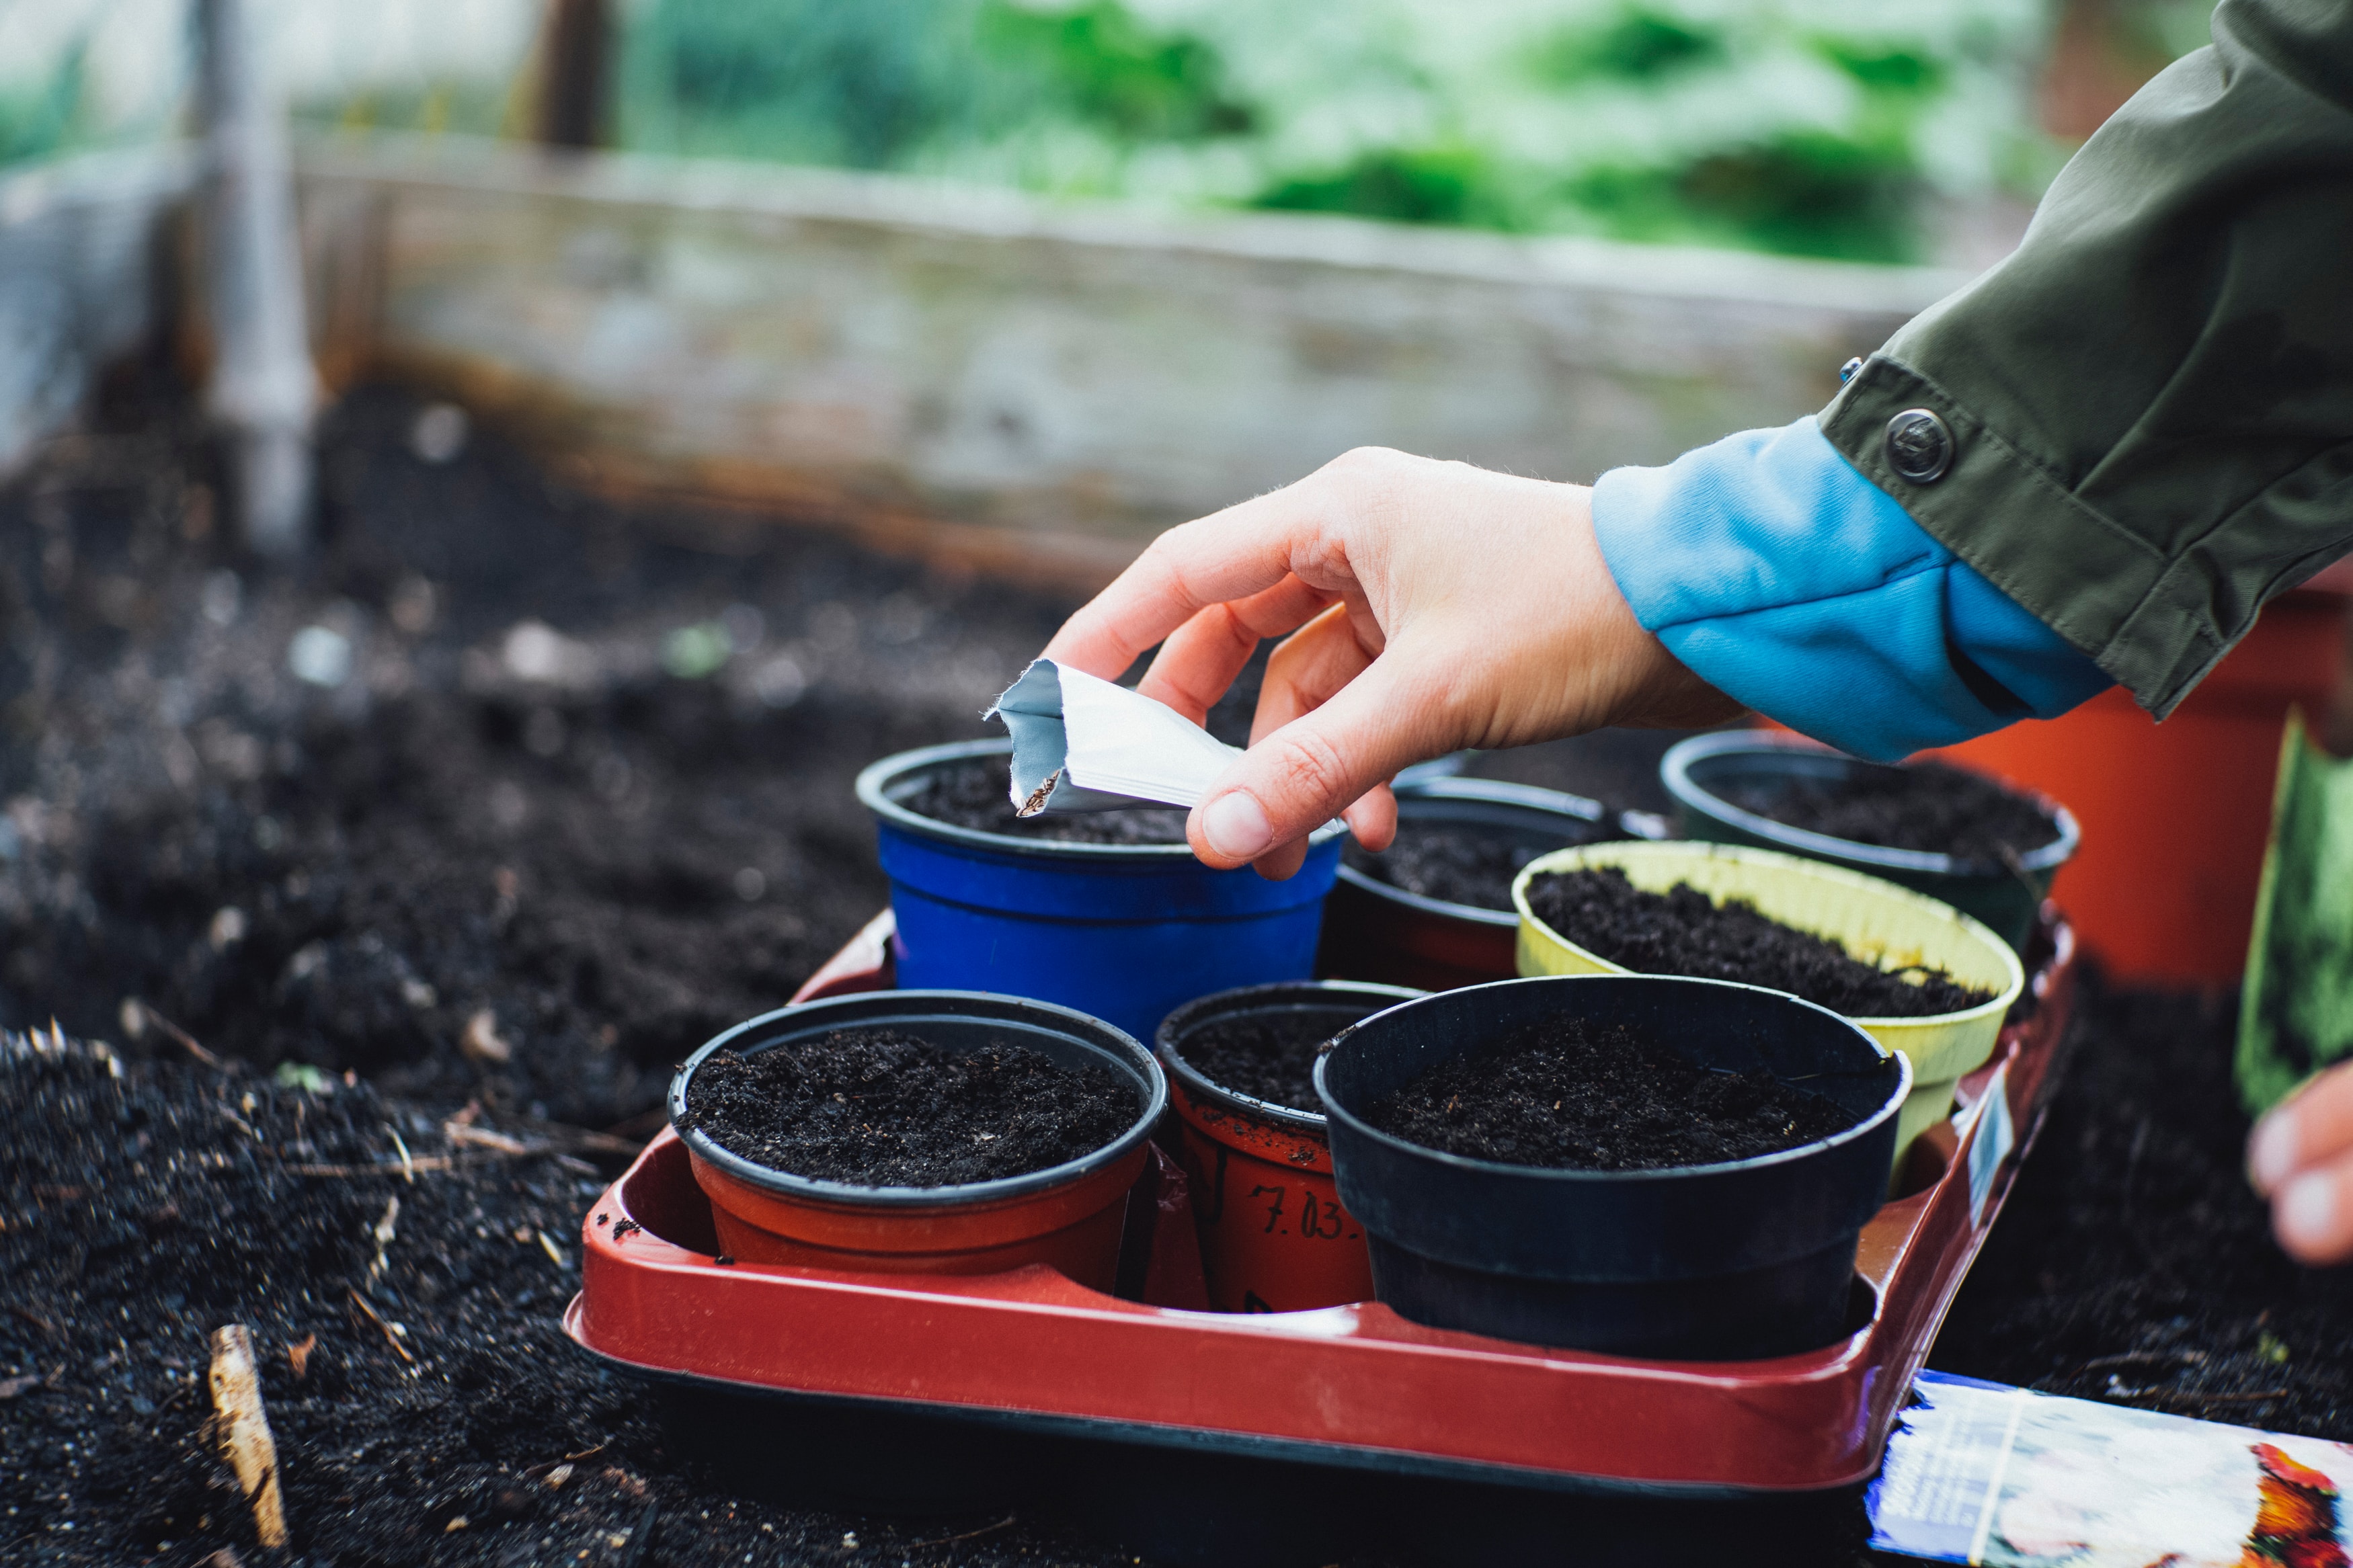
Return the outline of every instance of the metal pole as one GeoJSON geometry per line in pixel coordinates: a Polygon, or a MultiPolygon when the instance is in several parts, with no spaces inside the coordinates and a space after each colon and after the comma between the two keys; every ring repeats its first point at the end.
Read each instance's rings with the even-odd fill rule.
{"type": "Polygon", "coordinates": [[[311,428],[320,392],[309,353],[290,152],[282,107],[263,80],[248,0],[195,0],[200,114],[206,170],[199,205],[205,292],[215,348],[205,407],[227,443],[235,510],[245,543],[261,555],[283,559],[298,554],[309,542],[313,487],[311,428]]]}

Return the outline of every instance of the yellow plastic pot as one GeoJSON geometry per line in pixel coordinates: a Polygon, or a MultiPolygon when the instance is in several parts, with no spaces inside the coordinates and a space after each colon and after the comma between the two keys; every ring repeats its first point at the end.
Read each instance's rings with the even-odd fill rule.
{"type": "Polygon", "coordinates": [[[1641,890],[1662,893],[1684,882],[1718,901],[1746,900],[1768,918],[1838,942],[1857,959],[1888,968],[1924,964],[1943,969],[1960,984],[1995,993],[1991,1000],[1964,1011],[1917,1017],[1855,1017],[1851,1021],[1911,1062],[1915,1083],[1898,1116],[1894,1155],[1898,1166],[1915,1136],[1950,1112],[1957,1079],[1986,1062],[1997,1043],[2006,1013],[2023,990],[2024,973],[2016,952],[1989,928],[1949,906],[1874,878],[1774,851],[1694,842],[1625,842],[1578,847],[1545,856],[1522,869],[1512,889],[1519,920],[1515,963],[1520,975],[1630,973],[1562,937],[1530,912],[1526,890],[1535,875],[1615,867],[1641,890]]]}

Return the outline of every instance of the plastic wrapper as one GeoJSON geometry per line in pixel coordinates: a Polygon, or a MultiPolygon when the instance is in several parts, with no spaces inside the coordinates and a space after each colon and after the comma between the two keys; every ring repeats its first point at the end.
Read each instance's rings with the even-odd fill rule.
{"type": "Polygon", "coordinates": [[[1165,705],[1124,687],[1042,658],[1032,663],[986,715],[1004,720],[1012,737],[1011,801],[1021,816],[1114,810],[1149,804],[1191,807],[1240,753],[1165,705]]]}
{"type": "Polygon", "coordinates": [[[1922,1560],[2023,1568],[2348,1568],[2339,1516],[2342,1491],[2353,1479],[2353,1447],[1923,1372],[1870,1493],[1873,1548],[1922,1560]]]}

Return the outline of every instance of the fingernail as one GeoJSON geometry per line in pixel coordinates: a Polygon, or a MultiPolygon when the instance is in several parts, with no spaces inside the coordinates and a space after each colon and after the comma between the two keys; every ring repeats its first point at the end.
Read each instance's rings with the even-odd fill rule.
{"type": "Polygon", "coordinates": [[[2284,1107],[2273,1111],[2259,1123],[2249,1140],[2248,1170],[2253,1184],[2260,1192],[2274,1192],[2295,1171],[2299,1147],[2295,1111],[2284,1107]]]}
{"type": "Polygon", "coordinates": [[[2336,1226],[2337,1205],[2335,1177],[2316,1173],[2296,1177],[2281,1191],[2275,1205],[2276,1222],[2283,1239],[2306,1250],[2319,1251],[2337,1243],[2336,1226]]]}
{"type": "Polygon", "coordinates": [[[1252,859],[1271,847],[1272,833],[1262,805],[1244,791],[1235,790],[1208,804],[1202,816],[1202,832],[1210,847],[1221,856],[1236,859],[1252,859]]]}

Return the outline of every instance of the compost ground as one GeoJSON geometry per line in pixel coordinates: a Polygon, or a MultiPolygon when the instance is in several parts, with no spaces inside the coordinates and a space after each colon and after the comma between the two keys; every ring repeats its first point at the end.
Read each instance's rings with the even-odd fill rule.
{"type": "Polygon", "coordinates": [[[763,1166],[807,1177],[868,1186],[934,1187],[1018,1176],[1080,1158],[1113,1141],[1136,1122],[1139,1109],[1134,1086],[1101,1064],[1062,1066],[1028,1047],[995,1041],[978,1051],[953,1051],[902,1030],[871,1028],[836,1030],[817,1039],[781,1043],[745,1056],[723,1050],[706,1058],[689,1082],[686,1120],[724,1148],[763,1166]]]}
{"type": "Polygon", "coordinates": [[[1324,1109],[1314,1089],[1312,1073],[1321,1047],[1335,1033],[1324,1023],[1308,1017],[1274,1015],[1219,1019],[1204,1025],[1185,1038],[1177,1053],[1211,1081],[1247,1096],[1276,1105],[1321,1115],[1324,1109]]]}
{"type": "MultiPolygon", "coordinates": [[[[1377,854],[1350,842],[1343,850],[1347,863],[1385,883],[1422,897],[1488,910],[1510,910],[1510,888],[1519,870],[1548,849],[1526,845],[1520,835],[1504,830],[1483,830],[1476,825],[1400,821],[1391,847],[1377,854]]],[[[1558,848],[1571,841],[1564,837],[1558,848]]]]}
{"type": "Polygon", "coordinates": [[[1798,1148],[1853,1125],[1858,1118],[1833,1103],[1761,1073],[1710,1071],[1639,1030],[1565,1016],[1525,1026],[1493,1047],[1444,1062],[1369,1106],[1366,1119],[1376,1128],[1419,1145],[1472,1158],[1551,1169],[1621,1171],[1724,1163],[1798,1148]]]}
{"type": "Polygon", "coordinates": [[[1862,765],[1835,780],[1797,779],[1775,787],[1727,788],[1724,797],[1739,807],[1788,826],[1854,843],[1948,856],[1957,860],[2001,866],[2057,838],[2058,825],[2039,805],[1981,775],[1935,762],[1899,767],[1862,765]]]}
{"type": "Polygon", "coordinates": [[[1001,758],[965,763],[934,770],[903,803],[909,809],[929,818],[985,832],[1055,842],[1108,845],[1155,845],[1185,842],[1186,811],[1145,807],[1098,813],[1019,816],[1010,800],[1010,763],[1001,758]]]}
{"type": "MultiPolygon", "coordinates": [[[[1073,604],[919,568],[768,521],[609,505],[485,432],[443,465],[410,449],[417,402],[385,388],[349,395],[322,437],[332,537],[302,572],[260,574],[222,547],[215,478],[178,392],[132,380],[0,490],[0,1020],[114,1045],[0,1048],[0,1561],[192,1568],[233,1547],[249,1567],[407,1565],[1133,1564],[1118,1542],[1030,1511],[899,1521],[754,1498],[659,1426],[648,1392],[575,1352],[558,1328],[590,1201],[653,1125],[671,1066],[717,1030],[776,1005],[886,900],[851,779],[889,751],[987,734],[976,720],[1073,604]],[[231,1321],[255,1329],[295,1541],[266,1553],[204,1437],[206,1337],[231,1321]],[[286,668],[292,638],[312,626],[345,639],[346,679],[320,686],[286,668]],[[136,994],[223,1060],[206,1067],[157,1025],[126,1035],[124,997],[136,994]],[[299,1377],[286,1350],[316,1336],[299,1377]]],[[[1931,1358],[1943,1370],[2353,1441],[2353,1280],[2287,1263],[2239,1172],[2244,1129],[2227,1080],[2234,1000],[2111,990],[2087,984],[2051,1120],[1931,1358]]],[[[1672,732],[1605,731],[1476,759],[1472,772],[1662,810],[1653,769],[1672,732]]],[[[1739,1554],[1808,1564],[1861,1562],[1861,1503],[1849,1496],[1778,1517],[1739,1554]]],[[[1641,1562],[1677,1562],[1689,1505],[1672,1504],[1642,1540],[1641,1562]]]]}
{"type": "Polygon", "coordinates": [[[1836,943],[1770,920],[1744,900],[1718,904],[1685,883],[1659,895],[1635,888],[1617,867],[1540,875],[1529,884],[1529,908],[1556,932],[1601,957],[1635,972],[1736,981],[1788,992],[1844,1015],[1865,1017],[1925,1016],[1967,1009],[1989,1000],[1994,994],[1957,984],[1943,969],[1919,967],[1886,972],[1855,959],[1836,943]]]}

